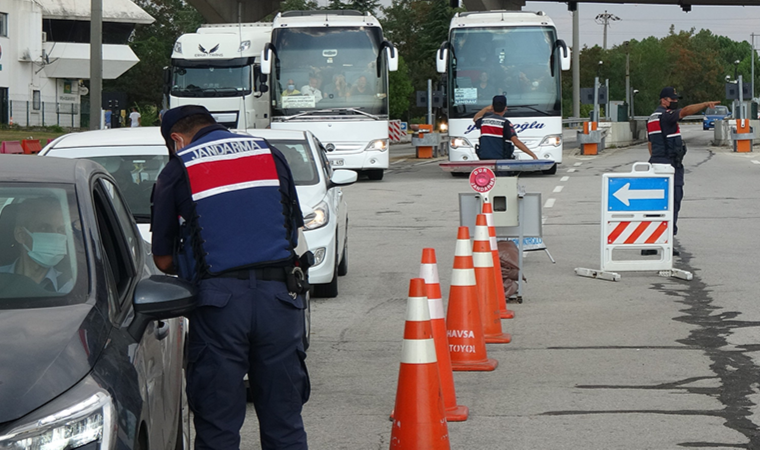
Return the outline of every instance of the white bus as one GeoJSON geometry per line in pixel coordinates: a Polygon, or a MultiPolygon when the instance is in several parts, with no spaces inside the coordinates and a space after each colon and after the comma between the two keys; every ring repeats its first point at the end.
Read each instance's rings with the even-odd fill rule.
{"type": "Polygon", "coordinates": [[[270,40],[272,23],[242,23],[230,24],[202,25],[195,33],[184,34],[177,39],[172,55],[171,66],[166,78],[170,107],[192,104],[200,104],[206,107],[218,122],[230,128],[244,129],[268,127],[270,121],[269,96],[266,85],[261,89],[262,83],[259,60],[262,48],[270,40]]]}
{"type": "Polygon", "coordinates": [[[278,14],[274,19],[271,40],[262,54],[262,72],[270,75],[272,114],[271,129],[309,130],[321,141],[333,167],[351,169],[366,173],[370,179],[380,180],[389,166],[388,137],[388,71],[396,71],[397,57],[394,46],[384,39],[380,23],[372,15],[347,10],[343,11],[291,11],[278,14]]]}
{"type": "MultiPolygon", "coordinates": [[[[563,143],[562,139],[561,72],[570,68],[570,55],[566,44],[558,38],[554,23],[542,12],[513,11],[459,12],[452,18],[449,31],[449,40],[443,44],[437,53],[436,62],[438,72],[447,74],[446,88],[449,135],[449,161],[477,161],[475,147],[478,143],[479,131],[473,127],[473,116],[484,107],[490,105],[494,95],[503,94],[507,96],[507,111],[505,115],[513,124],[520,139],[541,159],[556,162],[543,173],[554,174],[562,160],[563,143]]],[[[531,159],[527,155],[515,148],[516,159],[531,159]]]]}

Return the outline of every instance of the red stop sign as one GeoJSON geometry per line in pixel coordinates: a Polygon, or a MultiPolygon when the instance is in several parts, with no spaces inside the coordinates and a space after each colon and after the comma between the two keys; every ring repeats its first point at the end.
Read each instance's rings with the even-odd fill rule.
{"type": "Polygon", "coordinates": [[[478,167],[472,171],[469,178],[470,184],[473,190],[480,193],[489,192],[493,187],[495,183],[495,174],[490,168],[484,167],[478,167]]]}

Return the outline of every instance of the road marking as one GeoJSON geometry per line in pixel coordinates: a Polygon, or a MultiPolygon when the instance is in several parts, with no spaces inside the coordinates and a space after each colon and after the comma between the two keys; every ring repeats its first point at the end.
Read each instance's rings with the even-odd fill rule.
{"type": "Polygon", "coordinates": [[[760,165],[760,161],[754,159],[750,161],[752,162],[752,163],[760,165]]]}
{"type": "Polygon", "coordinates": [[[563,176],[560,180],[561,182],[565,182],[569,180],[569,176],[563,176]]]}
{"type": "Polygon", "coordinates": [[[576,169],[572,168],[570,169],[568,169],[567,172],[570,173],[576,172],[576,169]]]}
{"type": "Polygon", "coordinates": [[[580,166],[584,163],[580,162],[576,162],[575,164],[574,162],[574,166],[580,166]]]}
{"type": "Polygon", "coordinates": [[[406,161],[406,159],[402,159],[395,161],[391,162],[391,164],[396,164],[406,161]]]}
{"type": "Polygon", "coordinates": [[[557,193],[562,192],[563,188],[563,186],[559,185],[561,186],[556,186],[553,191],[553,192],[557,193]]]}
{"type": "Polygon", "coordinates": [[[548,198],[544,205],[545,208],[550,208],[554,206],[555,200],[554,198],[548,198]]]}

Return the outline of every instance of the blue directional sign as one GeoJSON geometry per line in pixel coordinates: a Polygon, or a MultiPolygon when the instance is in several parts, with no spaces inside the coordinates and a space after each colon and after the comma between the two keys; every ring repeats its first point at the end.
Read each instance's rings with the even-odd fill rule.
{"type": "Polygon", "coordinates": [[[612,177],[608,179],[608,194],[607,205],[609,211],[668,211],[668,198],[669,186],[667,177],[626,178],[622,177],[612,177]]]}

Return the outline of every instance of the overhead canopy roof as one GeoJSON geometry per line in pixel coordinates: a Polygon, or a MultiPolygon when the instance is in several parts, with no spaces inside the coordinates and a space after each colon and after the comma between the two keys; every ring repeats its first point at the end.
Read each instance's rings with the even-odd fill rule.
{"type": "MultiPolygon", "coordinates": [[[[43,18],[50,19],[79,20],[86,21],[90,21],[91,4],[91,0],[34,0],[42,9],[43,18]]],[[[110,22],[134,23],[141,24],[149,24],[154,22],[154,18],[130,0],[102,0],[103,17],[103,21],[110,22]]]]}

